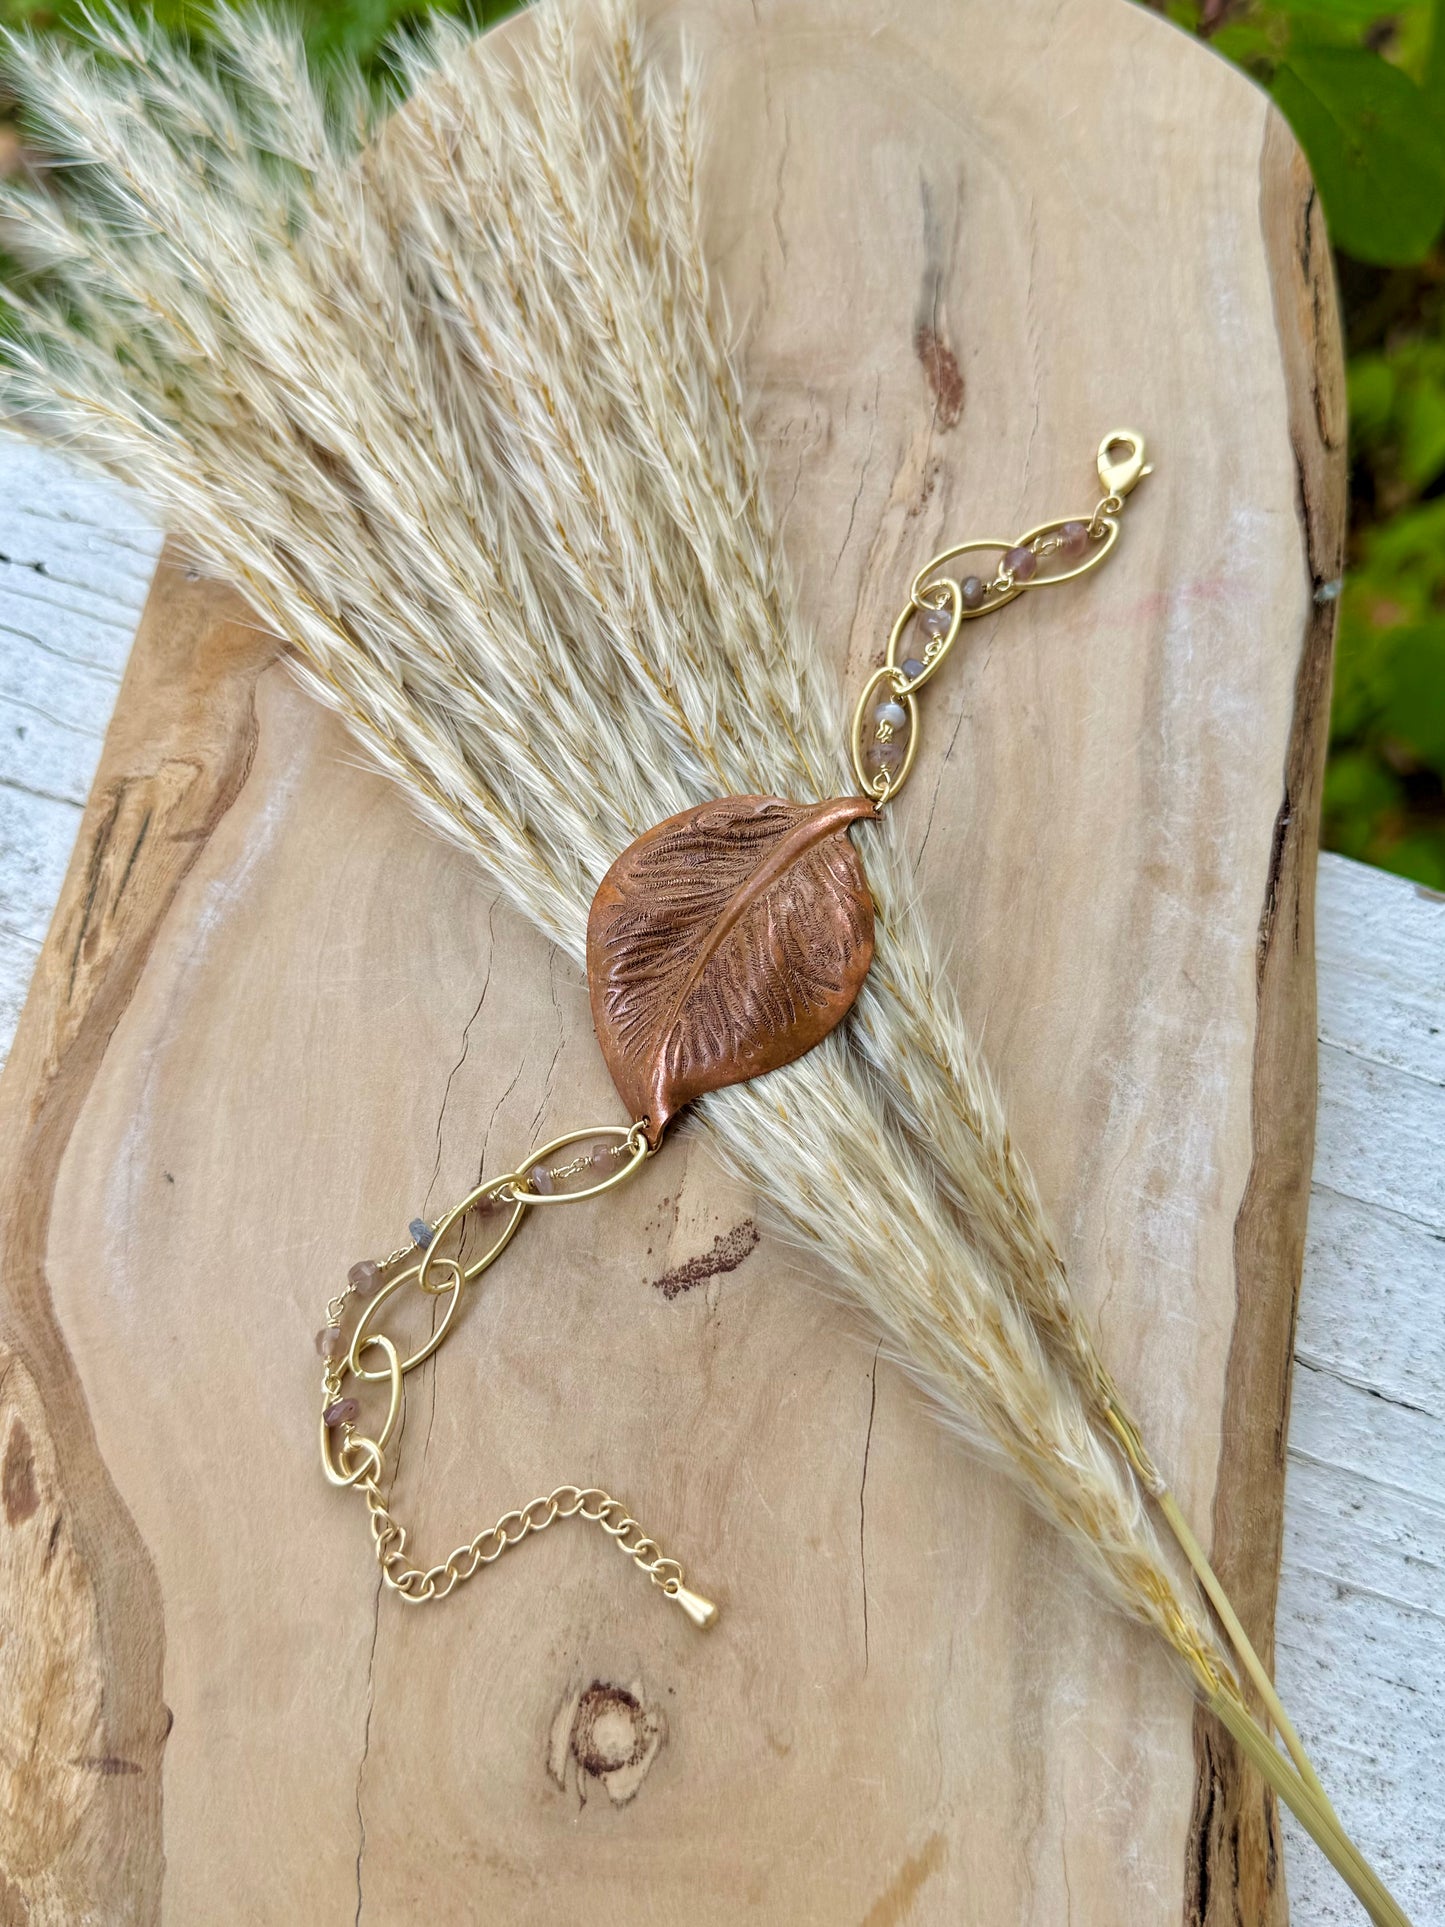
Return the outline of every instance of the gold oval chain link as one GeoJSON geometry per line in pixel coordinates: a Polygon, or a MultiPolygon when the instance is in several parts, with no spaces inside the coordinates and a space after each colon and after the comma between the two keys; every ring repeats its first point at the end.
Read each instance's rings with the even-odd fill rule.
{"type": "Polygon", "coordinates": [[[1144,458],[1144,439],[1133,430],[1111,430],[1100,443],[1095,462],[1105,493],[1088,516],[1062,516],[1037,524],[1015,539],[975,538],[943,548],[915,574],[908,599],[892,627],[883,663],[870,674],[855,705],[849,739],[852,765],[860,790],[881,808],[899,794],[914,766],[920,737],[918,695],[947,659],[964,623],[994,614],[1027,591],[1057,586],[1091,572],[1110,552],[1117,541],[1125,498],[1150,470],[1144,458]],[[988,578],[944,573],[948,564],[971,554],[996,554],[1000,560],[988,578]],[[917,624],[926,638],[916,656],[902,653],[917,624]],[[1057,567],[1056,557],[1071,565],[1057,567]]]}
{"type": "Polygon", "coordinates": [[[665,1555],[621,1502],[600,1488],[563,1485],[500,1518],[432,1567],[407,1560],[407,1529],[395,1518],[384,1492],[386,1451],[401,1411],[404,1377],[434,1355],[452,1328],[463,1290],[491,1267],[510,1243],[523,1217],[534,1206],[581,1202],[607,1192],[634,1175],[651,1153],[642,1125],[589,1127],[556,1137],[534,1151],[517,1170],[481,1184],[408,1245],[375,1262],[375,1275],[384,1279],[368,1296],[347,1341],[341,1323],[360,1294],[353,1284],[328,1303],[320,1444],[323,1471],[333,1485],[358,1489],[366,1502],[375,1555],[386,1585],[409,1604],[442,1599],[508,1550],[561,1519],[579,1517],[600,1527],[638,1568],[701,1629],[717,1619],[716,1604],[688,1588],[681,1563],[665,1555]],[[408,1354],[376,1324],[379,1312],[410,1284],[448,1303],[429,1340],[408,1354]],[[438,1243],[475,1211],[507,1208],[508,1222],[473,1262],[438,1255],[438,1243]],[[596,1156],[576,1157],[555,1167],[547,1161],[581,1143],[611,1139],[620,1166],[597,1181],[571,1190],[555,1188],[598,1168],[596,1156]],[[359,1406],[345,1397],[348,1380],[358,1387],[385,1382],[389,1393],[385,1420],[374,1438],[358,1430],[359,1406]],[[363,1366],[363,1354],[380,1351],[385,1368],[363,1366]]]}

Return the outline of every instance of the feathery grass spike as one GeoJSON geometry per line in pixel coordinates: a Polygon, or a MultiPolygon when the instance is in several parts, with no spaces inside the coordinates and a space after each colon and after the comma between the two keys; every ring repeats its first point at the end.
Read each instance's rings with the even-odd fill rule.
{"type": "MultiPolygon", "coordinates": [[[[235,582],[293,650],[298,670],[434,828],[468,849],[523,913],[580,960],[589,902],[616,854],[649,826],[711,797],[760,792],[823,800],[848,781],[837,695],[801,631],[697,233],[694,97],[687,82],[670,91],[642,58],[633,18],[613,4],[583,33],[546,3],[514,58],[495,62],[446,29],[396,50],[411,105],[380,137],[359,80],[321,101],[292,31],[255,12],[218,15],[219,56],[191,58],[151,29],[104,15],[92,55],[12,38],[8,71],[43,144],[70,164],[44,184],[3,187],[6,223],[34,276],[14,292],[2,397],[11,414],[143,490],[206,568],[235,582]]],[[[1223,1641],[1162,1550],[1144,1501],[1161,1484],[1077,1313],[1058,1246],[915,909],[909,870],[886,827],[865,836],[879,957],[847,1026],[769,1077],[706,1094],[697,1106],[722,1153],[764,1195],[777,1225],[827,1261],[949,1424],[986,1452],[1065,1538],[1108,1599],[1160,1637],[1381,1924],[1403,1919],[1318,1795],[1248,1712],[1223,1641]]]]}

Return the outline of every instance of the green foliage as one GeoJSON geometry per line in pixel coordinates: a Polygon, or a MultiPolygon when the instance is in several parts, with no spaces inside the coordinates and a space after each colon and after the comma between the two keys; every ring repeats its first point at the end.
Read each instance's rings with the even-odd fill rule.
{"type": "MultiPolygon", "coordinates": [[[[286,10],[300,23],[310,52],[319,60],[355,60],[375,76],[384,69],[384,45],[393,34],[434,14],[452,15],[479,27],[511,10],[513,0],[291,0],[286,10]]],[[[94,0],[0,0],[0,23],[13,27],[25,26],[41,32],[72,34],[81,31],[94,0]]],[[[167,30],[204,42],[212,9],[209,0],[151,0],[150,5],[126,5],[124,11],[152,16],[167,30]]]]}
{"type": "Polygon", "coordinates": [[[1396,356],[1362,353],[1350,368],[1358,476],[1375,484],[1377,515],[1360,502],[1341,612],[1332,725],[1332,748],[1325,799],[1327,837],[1332,846],[1445,889],[1445,494],[1436,492],[1445,474],[1445,343],[1437,337],[1407,342],[1396,356]]]}
{"type": "Polygon", "coordinates": [[[1177,23],[1200,35],[1270,90],[1309,158],[1337,255],[1349,356],[1352,516],[1338,637],[1330,758],[1325,784],[1325,845],[1445,889],[1445,240],[1445,0],[1405,0],[1391,9],[1377,0],[1179,0],[1165,8],[1177,23]]]}
{"type": "MultiPolygon", "coordinates": [[[[1349,350],[1353,501],[1349,561],[1342,597],[1324,827],[1326,845],[1445,889],[1445,242],[1445,0],[1203,0],[1147,0],[1254,77],[1273,94],[1308,155],[1337,254],[1349,350]]],[[[381,81],[388,36],[434,12],[451,13],[479,26],[509,10],[511,0],[290,0],[318,60],[353,58],[381,81]]],[[[88,0],[0,0],[0,23],[65,34],[80,27],[88,0]]],[[[165,27],[199,41],[206,37],[207,0],[153,0],[150,9],[165,27]]]]}
{"type": "Polygon", "coordinates": [[[1445,0],[1406,0],[1391,9],[1371,0],[1184,0],[1166,9],[1180,23],[1211,39],[1215,48],[1268,86],[1307,152],[1336,247],[1359,261],[1380,265],[1416,264],[1425,257],[1445,226],[1445,54],[1439,31],[1445,0]]]}
{"type": "Polygon", "coordinates": [[[1362,261],[1383,265],[1414,263],[1425,255],[1445,220],[1445,142],[1424,90],[1397,67],[1362,47],[1302,48],[1279,66],[1274,79],[1274,96],[1310,157],[1335,244],[1362,261]]]}

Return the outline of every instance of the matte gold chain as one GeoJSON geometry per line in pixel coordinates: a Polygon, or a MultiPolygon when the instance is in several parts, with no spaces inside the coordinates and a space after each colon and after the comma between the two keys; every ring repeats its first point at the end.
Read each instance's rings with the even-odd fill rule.
{"type": "Polygon", "coordinates": [[[1036,525],[1012,542],[981,537],[952,545],[937,553],[914,577],[909,596],[890,633],[885,662],[868,677],[855,707],[850,736],[851,759],[860,789],[881,807],[897,796],[914,766],[920,735],[917,695],[944,663],[964,623],[995,613],[1027,590],[1054,586],[1086,574],[1106,558],[1117,540],[1124,499],[1150,470],[1144,459],[1144,439],[1133,430],[1113,430],[1101,441],[1095,462],[1105,493],[1088,517],[1059,517],[1036,525]],[[976,554],[998,556],[990,573],[943,572],[956,558],[976,554]],[[909,646],[916,624],[920,640],[909,646]]]}
{"type": "Polygon", "coordinates": [[[628,1180],[651,1153],[642,1125],[590,1127],[565,1134],[536,1149],[518,1170],[485,1181],[432,1224],[414,1220],[411,1243],[384,1258],[353,1265],[345,1290],[330,1301],[318,1344],[324,1358],[319,1442],[323,1471],[334,1486],[357,1489],[366,1502],[375,1555],[386,1585],[413,1605],[442,1598],[524,1539],[562,1519],[578,1517],[600,1526],[628,1558],[701,1629],[717,1619],[716,1605],[687,1587],[681,1563],[664,1555],[621,1502],[599,1488],[564,1485],[501,1518],[431,1567],[412,1564],[406,1558],[407,1531],[393,1515],[384,1492],[387,1450],[402,1410],[404,1378],[434,1354],[451,1330],[463,1292],[497,1261],[530,1209],[594,1198],[628,1180]],[[380,1326],[380,1314],[399,1292],[411,1287],[445,1302],[429,1338],[407,1356],[380,1326]],[[369,1433],[359,1430],[361,1398],[347,1391],[353,1381],[358,1395],[371,1385],[387,1387],[386,1416],[369,1433]],[[467,1256],[466,1237],[472,1221],[499,1219],[479,1256],[467,1256]],[[555,1164],[558,1154],[589,1142],[598,1148],[555,1164]],[[367,1362],[379,1352],[382,1365],[367,1362]]]}

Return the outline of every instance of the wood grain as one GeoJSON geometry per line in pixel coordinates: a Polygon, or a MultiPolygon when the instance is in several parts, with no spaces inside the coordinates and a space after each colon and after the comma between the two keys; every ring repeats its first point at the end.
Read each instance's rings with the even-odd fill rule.
{"type": "MultiPolygon", "coordinates": [[[[1272,121],[1265,137],[1261,185],[1262,222],[1291,400],[1289,426],[1311,599],[1294,691],[1294,713],[1255,953],[1260,1019],[1256,1033],[1251,1114],[1253,1161],[1235,1222],[1236,1311],[1226,1380],[1220,1463],[1214,1498],[1211,1557],[1256,1649],[1272,1665],[1274,1605],[1283,1526],[1284,1478],[1297,1293],[1258,1290],[1257,1281],[1300,1280],[1314,1144],[1316,999],[1312,946],[1318,819],[1328,731],[1331,655],[1346,525],[1346,426],[1342,355],[1323,217],[1302,157],[1282,122],[1272,121]]],[[[1283,1885],[1268,1875],[1279,1863],[1279,1812],[1261,1797],[1255,1775],[1235,1770],[1219,1727],[1202,1712],[1196,1716],[1197,1787],[1185,1917],[1211,1918],[1210,1895],[1231,1888],[1236,1866],[1262,1870],[1264,1880],[1243,1908],[1245,1919],[1285,1920],[1283,1885]]]]}
{"type": "Polygon", "coordinates": [[[7,435],[0,456],[4,485],[0,492],[0,1044],[6,1051],[60,890],[160,545],[160,537],[142,508],[111,485],[75,472],[51,451],[30,447],[7,435]]]}
{"type": "MultiPolygon", "coordinates": [[[[10,1919],[148,1919],[157,1912],[162,1871],[160,1762],[171,1716],[162,1694],[164,1611],[154,1569],[95,1442],[85,1391],[57,1316],[46,1265],[58,1179],[73,1133],[180,886],[243,787],[255,739],[250,690],[276,645],[237,620],[228,599],[174,566],[162,569],[152,589],[63,892],[2,1085],[7,1166],[0,1224],[0,1428],[5,1531],[0,1534],[0,1623],[20,1656],[0,1683],[0,1756],[6,1763],[0,1802],[5,1822],[0,1894],[10,1919]]],[[[142,1326],[118,1335],[144,1359],[151,1340],[142,1326]]]]}
{"type": "MultiPolygon", "coordinates": [[[[9,1900],[33,1918],[213,1918],[218,1898],[248,1918],[631,1919],[641,1908],[704,1919],[1150,1922],[1277,1915],[1279,1869],[1222,1752],[1203,1807],[1190,1703],[1157,1654],[1080,1590],[1060,1546],[948,1443],[849,1319],[800,1281],[686,1135],[624,1204],[529,1230],[412,1400],[399,1475],[422,1546],[443,1545],[559,1478],[609,1482],[725,1608],[704,1642],[577,1528],[558,1528],[434,1614],[378,1599],[356,1506],[323,1489],[312,1459],[313,1327],[342,1267],[545,1132],[610,1110],[580,980],[417,829],[249,633],[194,596],[186,634],[162,576],[0,1099],[16,1128],[3,1214],[8,1443],[20,1436],[4,1617],[74,1659],[6,1707],[9,1900]]],[[[1312,1058],[1308,795],[1322,636],[1296,445],[1301,404],[1337,380],[1329,331],[1309,332],[1306,265],[1279,244],[1309,212],[1260,97],[1160,22],[1108,0],[1055,9],[917,6],[901,17],[811,1],[774,12],[687,7],[715,136],[704,188],[712,258],[739,317],[771,478],[809,615],[851,687],[877,656],[902,583],[944,538],[1090,503],[1088,451],[1121,418],[1148,430],[1160,466],[1132,507],[1124,552],[1070,604],[1006,611],[931,697],[928,748],[904,800],[926,901],[1056,1215],[1104,1345],[1197,1519],[1246,1533],[1279,1504],[1271,1451],[1223,1449],[1225,1411],[1288,1340],[1308,1147],[1294,1113],[1312,1058]],[[1286,862],[1277,835],[1287,780],[1304,800],[1286,862]],[[1259,933],[1286,877],[1289,943],[1259,933]],[[1242,1236],[1266,1196],[1293,1225],[1242,1236]]],[[[1271,1404],[1244,1397],[1255,1439],[1282,1426],[1283,1372],[1271,1404]]],[[[1267,1618],[1276,1544],[1265,1531],[1255,1612],[1267,1618]]]]}
{"type": "MultiPolygon", "coordinates": [[[[1445,1571],[1445,1123],[1445,903],[1437,893],[1329,855],[1319,863],[1320,1066],[1317,1150],[1298,1331],[1277,1642],[1279,1682],[1347,1824],[1362,1839],[1413,1922],[1445,1918],[1445,1847],[1436,1818],[1445,1771],[1445,1625],[1439,1576],[1445,1571]]],[[[1357,1914],[1319,1856],[1304,1848],[1290,1859],[1294,1918],[1310,1927],[1353,1927],[1357,1914]]]]}

